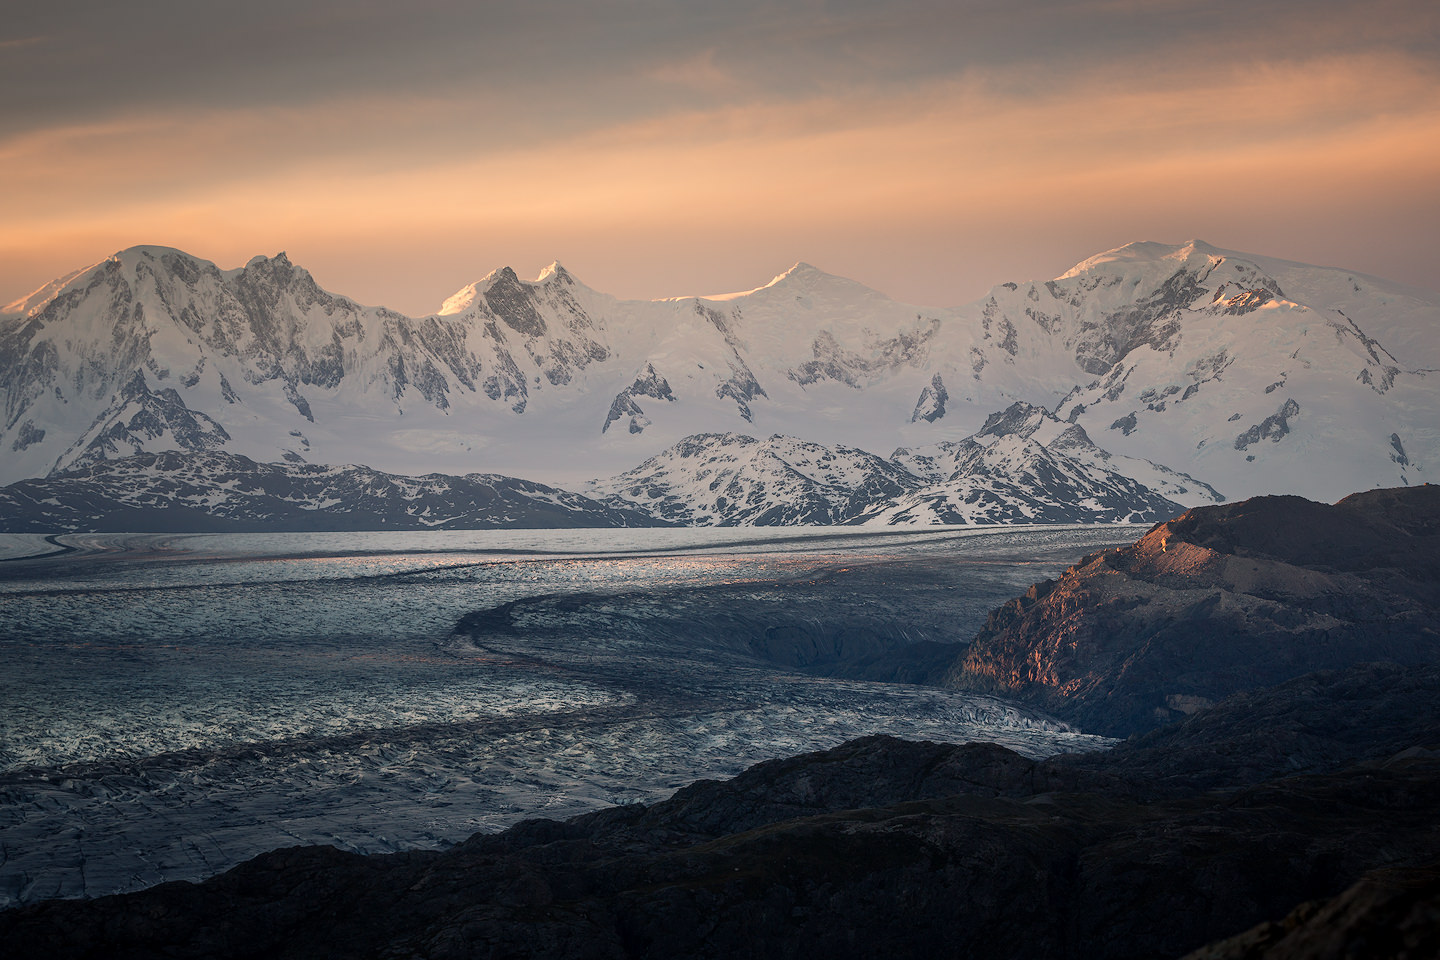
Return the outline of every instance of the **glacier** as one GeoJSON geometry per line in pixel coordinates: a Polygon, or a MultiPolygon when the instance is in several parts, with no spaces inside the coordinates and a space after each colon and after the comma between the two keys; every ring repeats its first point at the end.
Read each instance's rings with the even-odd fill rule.
{"type": "Polygon", "coordinates": [[[0,651],[7,666],[0,678],[0,906],[52,897],[93,896],[212,874],[262,851],[303,842],[361,851],[436,848],[533,816],[561,817],[613,803],[655,800],[698,778],[731,776],[755,762],[875,733],[924,739],[997,741],[1033,757],[1109,743],[998,699],[851,675],[846,665],[873,671],[876,651],[958,651],[994,606],[1085,552],[1134,538],[1135,528],[1090,526],[929,531],[816,528],[241,534],[71,534],[52,544],[12,534],[0,547],[23,558],[0,563],[0,651]],[[827,661],[813,640],[859,647],[827,661]],[[69,552],[34,557],[57,543],[69,552]]]}

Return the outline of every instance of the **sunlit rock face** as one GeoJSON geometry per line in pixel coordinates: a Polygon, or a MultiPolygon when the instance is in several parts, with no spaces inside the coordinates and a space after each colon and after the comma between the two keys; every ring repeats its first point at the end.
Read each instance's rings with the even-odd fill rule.
{"type": "MultiPolygon", "coordinates": [[[[1054,281],[998,284],[978,303],[946,310],[915,307],[802,263],[753,291],[716,298],[624,302],[589,288],[557,264],[530,281],[503,267],[459,291],[431,316],[409,317],[325,291],[287,256],[259,257],[232,271],[163,246],[131,248],[0,312],[0,482],[41,476],[70,466],[139,453],[222,450],[263,462],[362,463],[393,474],[496,473],[572,483],[622,473],[689,436],[743,431],[871,452],[959,443],[1017,402],[1047,411],[1117,458],[1161,465],[1233,498],[1262,493],[1296,493],[1329,501],[1353,490],[1425,482],[1440,450],[1431,412],[1440,406],[1436,297],[1352,273],[1220,250],[1196,241],[1181,245],[1133,244],[1090,258],[1054,281]]],[[[1151,488],[1185,507],[1207,500],[1151,488]]]]}
{"type": "Polygon", "coordinates": [[[1428,486],[1357,493],[1330,507],[1294,497],[1264,497],[1229,505],[1198,508],[1154,528],[1131,547],[1088,555],[1057,580],[1040,583],[996,612],[947,679],[955,687],[1014,696],[1099,732],[1119,737],[1183,717],[1236,691],[1271,684],[1313,670],[1372,660],[1418,663],[1440,660],[1440,488],[1428,486]]]}

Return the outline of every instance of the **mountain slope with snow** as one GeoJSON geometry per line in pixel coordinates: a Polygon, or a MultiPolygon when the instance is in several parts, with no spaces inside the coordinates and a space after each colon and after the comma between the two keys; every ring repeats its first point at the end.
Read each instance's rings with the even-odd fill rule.
{"type": "Polygon", "coordinates": [[[616,475],[696,434],[784,435],[835,449],[927,448],[980,435],[988,419],[1019,401],[1048,411],[1114,456],[1108,467],[1169,498],[1155,464],[1236,497],[1283,491],[1329,500],[1355,489],[1423,482],[1436,472],[1440,454],[1440,297],[1356,274],[1220,250],[1196,241],[1180,245],[1132,244],[1089,258],[1055,281],[1000,284],[976,305],[944,310],[913,307],[802,263],[752,291],[721,297],[625,302],[588,288],[557,263],[530,282],[503,268],[460,290],[434,314],[416,319],[329,293],[283,254],[228,271],[169,247],[136,247],[58,281],[0,312],[0,483],[140,453],[225,451],[263,461],[362,463],[397,474],[498,472],[566,483],[616,475]]]}
{"type": "Polygon", "coordinates": [[[924,448],[899,448],[887,459],[847,446],[828,447],[777,434],[764,441],[738,434],[707,434],[691,437],[619,476],[591,483],[586,491],[607,503],[688,525],[748,525],[861,523],[887,525],[1110,522],[1156,522],[1180,513],[1184,504],[1218,503],[1224,498],[1210,486],[1152,463],[1115,457],[1093,444],[1078,425],[1062,423],[1045,411],[1019,402],[991,418],[977,435],[924,448]]]}
{"type": "Polygon", "coordinates": [[[753,526],[848,523],[875,506],[920,488],[924,482],[899,465],[861,450],[841,446],[833,448],[777,434],[762,442],[746,435],[728,434],[700,434],[684,440],[633,469],[611,479],[590,484],[586,491],[612,505],[644,511],[658,518],[687,525],[753,526]]]}
{"type": "Polygon", "coordinates": [[[973,375],[989,376],[979,361],[998,362],[1016,374],[1068,365],[1080,371],[1071,392],[1051,409],[1062,419],[1080,424],[1116,454],[1149,459],[1204,479],[1234,498],[1264,492],[1299,492],[1331,500],[1346,490],[1424,482],[1424,465],[1437,462],[1440,420],[1433,415],[1440,392],[1440,299],[1364,277],[1235,254],[1194,242],[1177,247],[1137,243],[1088,260],[1051,283],[996,288],[980,311],[995,340],[1003,331],[1004,342],[978,357],[973,375]],[[1407,353],[1385,343],[1412,345],[1407,353]]]}
{"type": "Polygon", "coordinates": [[[930,483],[868,513],[863,522],[893,524],[1081,522],[1155,522],[1175,515],[1182,507],[1224,501],[1223,495],[1207,484],[1146,460],[1115,456],[1095,445],[1080,425],[1061,421],[1043,409],[1020,402],[993,416],[971,437],[920,448],[899,448],[890,459],[930,483]]]}

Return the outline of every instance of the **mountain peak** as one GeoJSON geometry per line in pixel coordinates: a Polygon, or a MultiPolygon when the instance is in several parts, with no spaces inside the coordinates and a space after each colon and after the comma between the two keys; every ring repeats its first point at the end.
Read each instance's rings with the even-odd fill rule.
{"type": "Polygon", "coordinates": [[[214,266],[178,248],[161,245],[142,244],[120,249],[103,260],[73,271],[38,288],[26,296],[0,307],[0,314],[27,314],[42,307],[71,285],[88,277],[95,271],[112,264],[126,271],[133,270],[141,260],[153,261],[168,257],[182,259],[191,263],[214,266]]]}
{"type": "MultiPolygon", "coordinates": [[[[734,301],[769,291],[784,290],[808,291],[823,286],[839,291],[847,290],[868,296],[879,297],[885,296],[859,282],[824,271],[804,261],[798,261],[791,267],[759,287],[727,293],[699,295],[696,299],[715,301],[734,301]]],[[[663,298],[670,301],[690,299],[690,297],[663,298]]]]}
{"type": "MultiPolygon", "coordinates": [[[[278,252],[272,257],[267,257],[263,254],[252,257],[247,263],[247,267],[251,265],[259,265],[272,263],[283,265],[293,265],[288,256],[287,252],[282,250],[278,252]]],[[[174,251],[178,253],[184,254],[180,251],[174,251]]]]}
{"type": "Polygon", "coordinates": [[[180,256],[189,259],[196,259],[193,255],[183,250],[165,245],[147,244],[140,244],[124,248],[118,251],[109,258],[124,261],[144,257],[153,259],[168,255],[180,256]]]}
{"type": "Polygon", "coordinates": [[[574,283],[574,278],[563,266],[559,261],[555,260],[542,269],[534,282],[541,283],[553,280],[557,282],[574,283]]]}
{"type": "Polygon", "coordinates": [[[832,277],[833,276],[804,261],[798,261],[787,270],[777,275],[760,289],[777,286],[787,283],[803,282],[807,283],[832,277]]]}
{"type": "Polygon", "coordinates": [[[444,301],[437,315],[446,316],[462,312],[471,306],[474,301],[499,281],[519,282],[516,272],[509,265],[492,270],[479,280],[465,286],[444,301]]]}
{"type": "Polygon", "coordinates": [[[1164,261],[1186,262],[1196,256],[1211,257],[1228,256],[1232,254],[1199,239],[1192,239],[1180,244],[1169,244],[1152,241],[1135,241],[1093,256],[1077,264],[1057,279],[1069,279],[1110,263],[1150,263],[1164,261]]]}
{"type": "Polygon", "coordinates": [[[213,267],[214,264],[178,248],[161,245],[146,244],[132,246],[119,250],[103,261],[88,269],[101,268],[111,264],[128,274],[133,272],[143,263],[154,263],[158,262],[170,264],[180,263],[188,265],[213,267]]]}
{"type": "Polygon", "coordinates": [[[991,413],[975,436],[987,436],[1000,437],[1016,435],[1026,438],[1034,434],[1043,422],[1055,420],[1054,416],[1043,407],[1037,406],[1024,401],[1016,401],[1003,411],[991,413]]]}
{"type": "Polygon", "coordinates": [[[575,278],[557,259],[541,270],[535,280],[521,280],[513,267],[505,266],[492,270],[481,279],[462,288],[444,301],[437,315],[448,316],[462,312],[470,307],[474,302],[498,284],[509,287],[524,286],[536,286],[550,284],[577,285],[575,278]]]}

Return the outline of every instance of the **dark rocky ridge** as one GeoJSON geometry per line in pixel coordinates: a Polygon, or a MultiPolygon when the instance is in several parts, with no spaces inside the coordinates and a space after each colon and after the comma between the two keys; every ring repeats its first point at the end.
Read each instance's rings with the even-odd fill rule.
{"type": "Polygon", "coordinates": [[[1263,497],[1227,505],[1197,508],[1154,528],[1130,547],[1089,555],[1054,581],[1046,581],[997,610],[946,679],[953,686],[1021,699],[1091,731],[1122,737],[1183,716],[1235,692],[1270,685],[1312,671],[1380,657],[1410,664],[1440,661],[1440,488],[1428,486],[1357,493],[1332,506],[1292,497],[1263,497]]]}
{"type": "Polygon", "coordinates": [[[202,884],[173,883],[130,896],[39,904],[0,914],[0,934],[13,956],[165,957],[662,957],[947,956],[1099,958],[1177,956],[1344,890],[1369,869],[1419,866],[1440,856],[1440,728],[1440,668],[1373,664],[1311,677],[1232,702],[1099,755],[1032,761],[990,744],[946,745],[871,737],[827,751],[760,764],[730,782],[697,782],[659,805],[611,808],[564,822],[529,821],[501,834],[476,837],[446,852],[360,857],[321,847],[277,850],[202,884]],[[1253,713],[1291,717],[1314,735],[1314,754],[1261,754],[1246,765],[1213,762],[1244,750],[1232,736],[1253,713]]]}
{"type": "Polygon", "coordinates": [[[0,529],[9,532],[158,532],[333,531],[664,526],[669,524],[636,511],[609,506],[584,496],[530,481],[492,474],[399,476],[360,466],[333,467],[300,463],[262,464],[237,455],[213,451],[204,453],[168,452],[97,461],[40,479],[20,481],[0,489],[0,529]]]}
{"type": "Polygon", "coordinates": [[[1440,861],[1420,866],[1382,869],[1371,872],[1344,893],[1326,902],[1306,902],[1278,922],[1266,922],[1240,935],[1195,951],[1183,960],[1426,960],[1440,955],[1440,861]]]}

